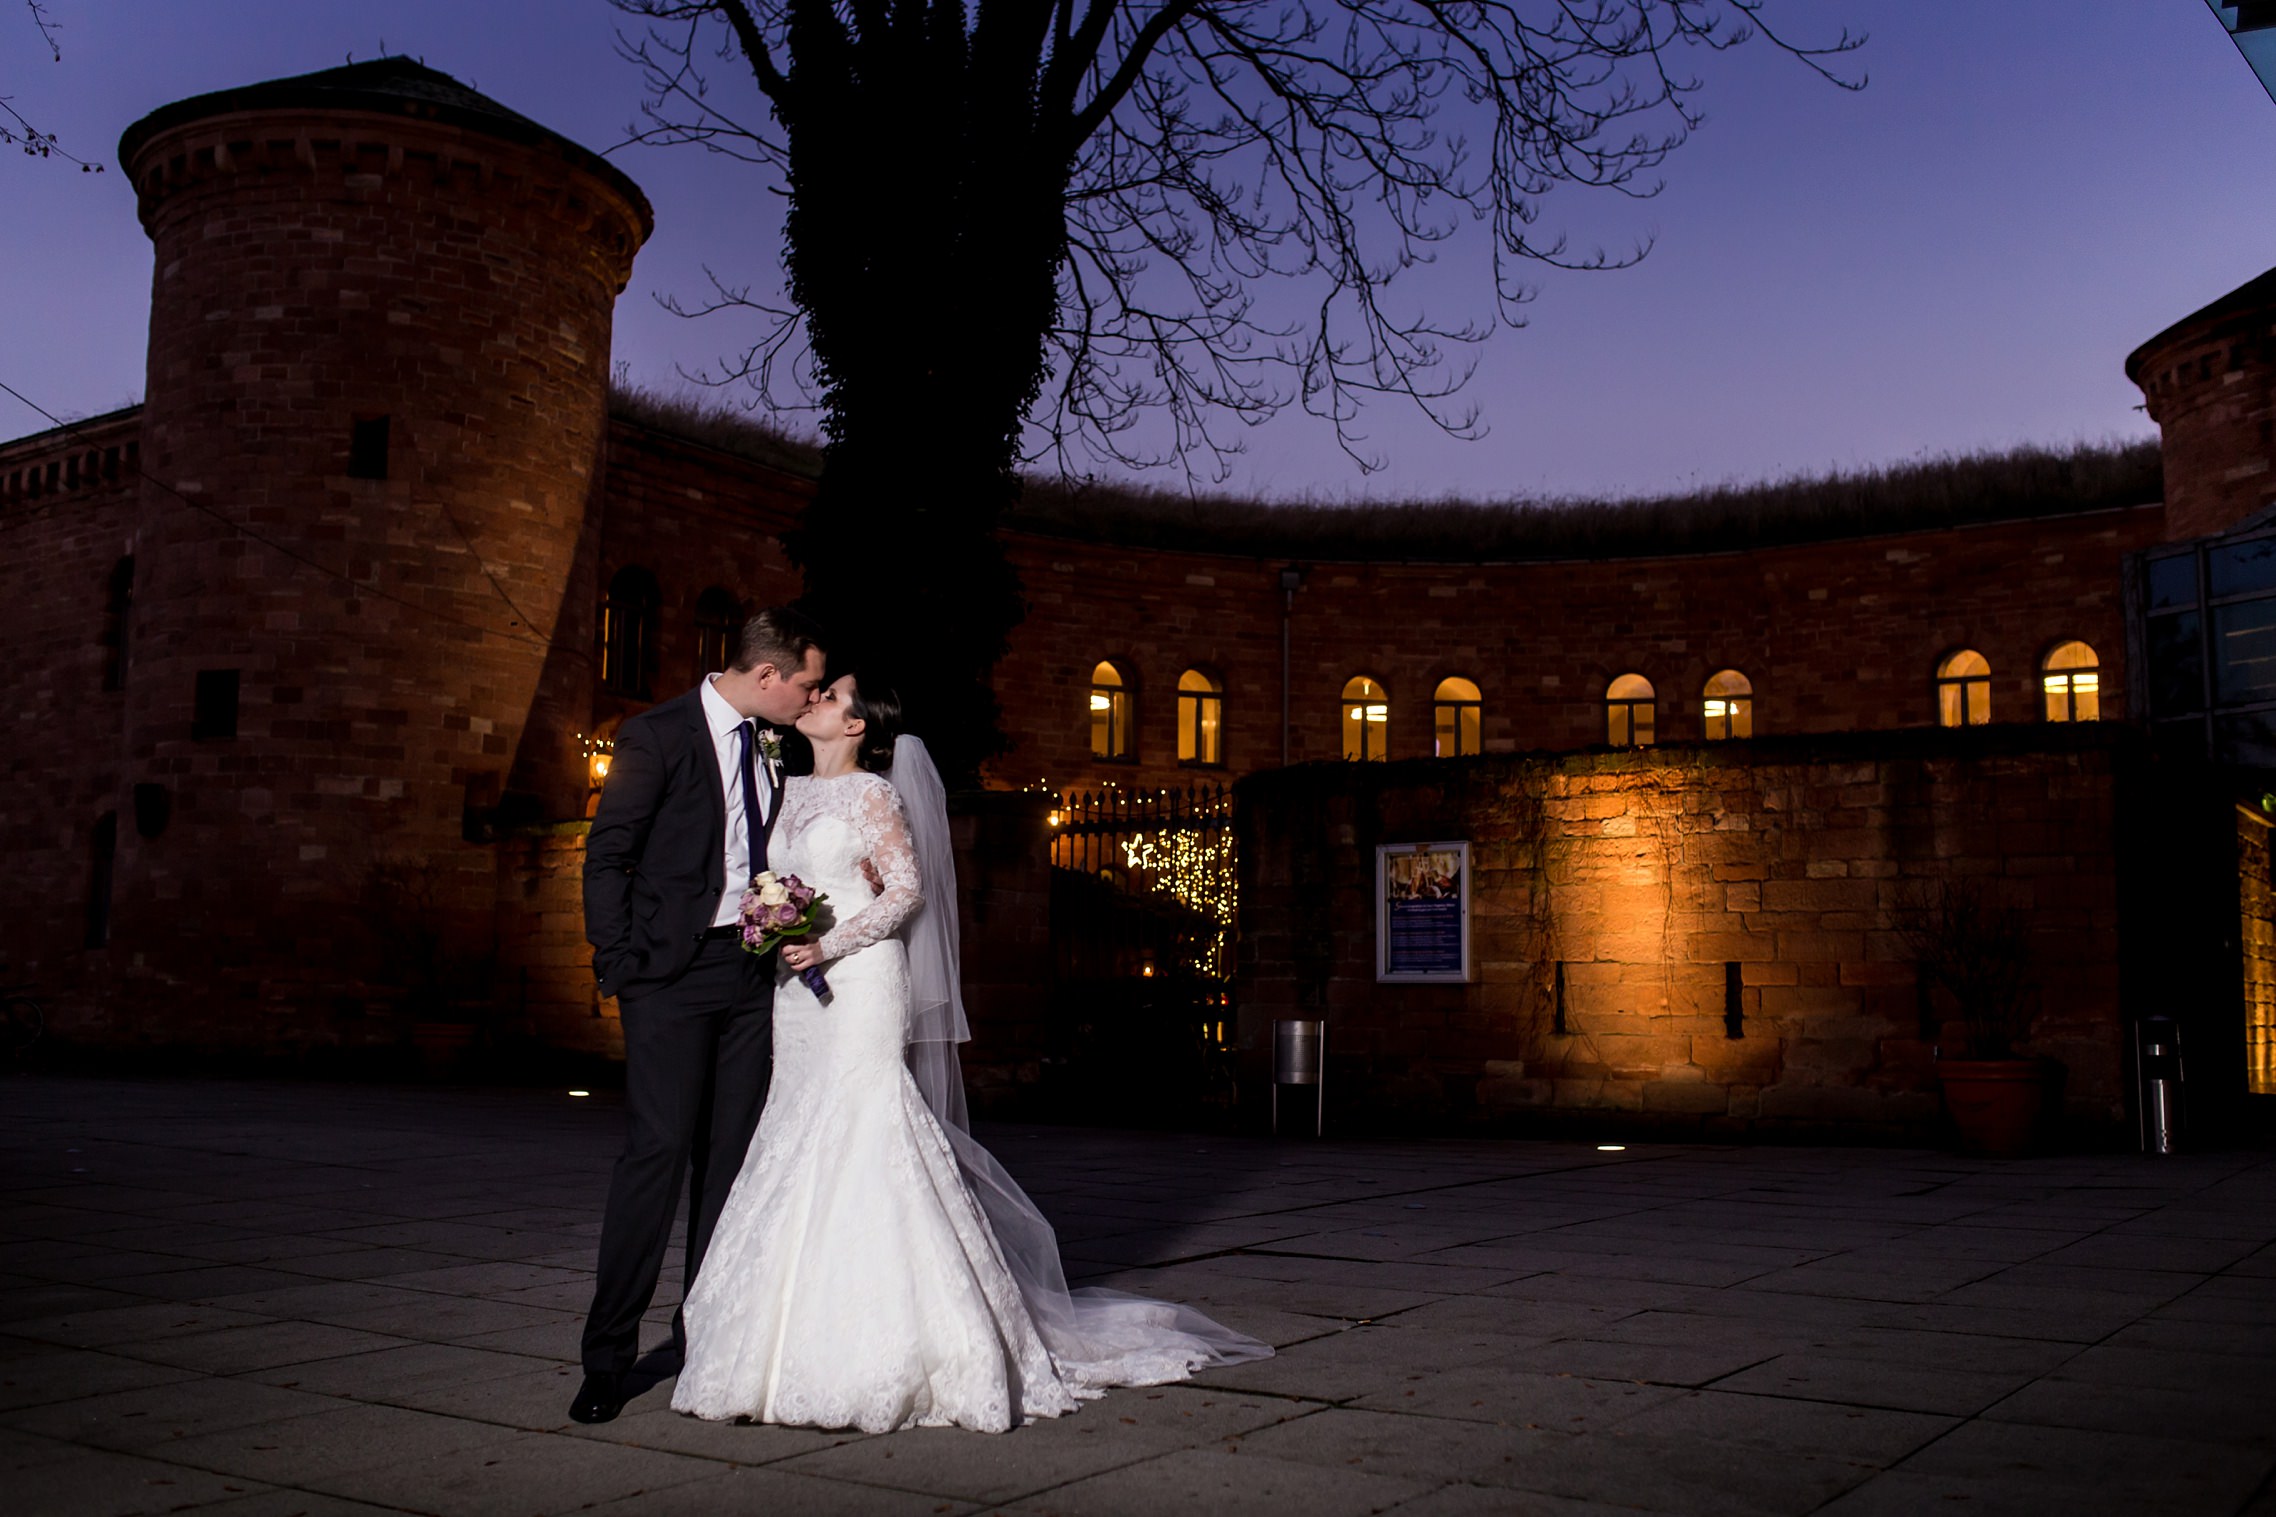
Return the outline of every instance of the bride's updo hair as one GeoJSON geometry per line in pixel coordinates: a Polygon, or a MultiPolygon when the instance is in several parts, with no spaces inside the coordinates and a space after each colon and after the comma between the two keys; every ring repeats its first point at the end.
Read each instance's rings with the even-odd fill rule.
{"type": "Polygon", "coordinates": [[[865,722],[865,728],[859,739],[856,760],[859,767],[868,772],[881,773],[891,768],[894,759],[895,743],[901,730],[902,708],[897,693],[889,686],[881,683],[872,688],[859,671],[855,671],[852,699],[849,703],[848,716],[865,722]]]}

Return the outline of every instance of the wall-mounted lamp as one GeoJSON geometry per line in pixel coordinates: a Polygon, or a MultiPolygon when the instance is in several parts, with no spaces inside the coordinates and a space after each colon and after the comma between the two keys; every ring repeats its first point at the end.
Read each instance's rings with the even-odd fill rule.
{"type": "Polygon", "coordinates": [[[597,792],[604,785],[613,764],[613,739],[579,735],[578,741],[586,763],[589,787],[597,792]]]}

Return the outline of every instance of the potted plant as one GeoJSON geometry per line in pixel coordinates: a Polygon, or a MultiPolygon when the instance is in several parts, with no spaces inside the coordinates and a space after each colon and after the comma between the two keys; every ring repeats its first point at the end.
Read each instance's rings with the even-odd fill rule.
{"type": "Polygon", "coordinates": [[[2031,1027],[2034,990],[2025,913],[1994,901],[1984,883],[1965,879],[1942,881],[1914,911],[1906,936],[1923,980],[1955,1005],[1960,1039],[1955,1049],[1939,1042],[1935,1063],[1945,1107],[1964,1150],[2006,1158],[2029,1151],[2041,1137],[2062,1072],[2058,1064],[2021,1053],[2031,1027]]]}

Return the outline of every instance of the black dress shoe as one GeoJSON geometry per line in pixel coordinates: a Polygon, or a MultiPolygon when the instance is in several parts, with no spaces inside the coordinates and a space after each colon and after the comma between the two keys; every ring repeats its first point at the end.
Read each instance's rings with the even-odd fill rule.
{"type": "Polygon", "coordinates": [[[605,1423],[616,1417],[629,1397],[624,1375],[609,1373],[587,1373],[567,1413],[573,1421],[585,1424],[605,1423]]]}

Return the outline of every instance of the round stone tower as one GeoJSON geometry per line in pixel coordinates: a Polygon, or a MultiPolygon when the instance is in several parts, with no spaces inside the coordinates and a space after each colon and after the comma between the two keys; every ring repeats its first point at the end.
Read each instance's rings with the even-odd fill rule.
{"type": "Polygon", "coordinates": [[[2128,356],[2125,373],[2144,393],[2149,414],[2161,427],[2167,533],[2172,541],[2220,532],[2276,504],[2276,270],[2269,271],[2169,327],[2128,356]]]}
{"type": "Polygon", "coordinates": [[[358,1019],[449,1018],[444,1003],[480,964],[494,890],[488,857],[463,841],[467,814],[496,804],[548,663],[583,665],[586,649],[553,647],[600,474],[613,305],[653,219],[640,189],[599,157],[418,62],[389,58],[179,101],[134,124],[118,150],[155,248],[125,758],[150,805],[118,839],[111,963],[128,966],[109,1000],[131,1024],[138,990],[177,1041],[288,1049],[395,1035],[358,1019]]]}

